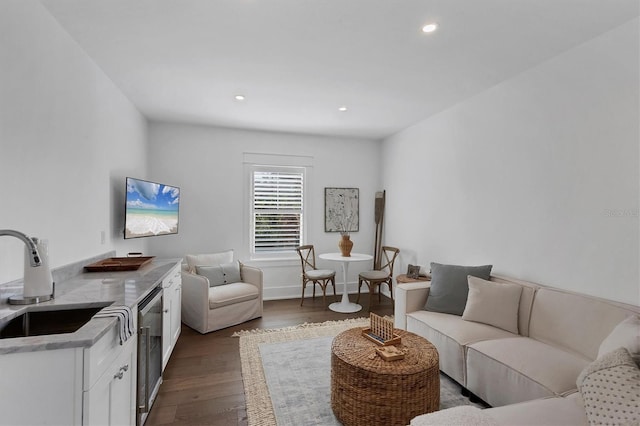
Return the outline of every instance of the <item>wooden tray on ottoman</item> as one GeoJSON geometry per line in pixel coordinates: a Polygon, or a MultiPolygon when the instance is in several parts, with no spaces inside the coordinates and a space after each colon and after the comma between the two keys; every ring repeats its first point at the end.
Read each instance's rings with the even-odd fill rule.
{"type": "Polygon", "coordinates": [[[150,262],[155,256],[149,256],[147,257],[115,257],[104,259],[84,267],[85,271],[90,272],[124,271],[130,271],[139,269],[142,266],[150,262]]]}
{"type": "Polygon", "coordinates": [[[386,361],[393,361],[397,360],[404,359],[405,354],[393,345],[387,345],[375,349],[377,354],[386,361]]]}

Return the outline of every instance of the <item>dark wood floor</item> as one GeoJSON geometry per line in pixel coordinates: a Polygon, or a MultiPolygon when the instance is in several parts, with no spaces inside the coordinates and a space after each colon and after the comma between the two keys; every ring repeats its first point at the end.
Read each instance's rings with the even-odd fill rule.
{"type": "MultiPolygon", "coordinates": [[[[203,335],[183,325],[181,334],[163,376],[163,381],[157,398],[145,425],[247,425],[247,420],[239,354],[239,338],[230,337],[235,331],[258,328],[277,328],[300,324],[306,322],[319,322],[367,316],[368,295],[363,295],[359,302],[365,307],[363,311],[353,314],[343,314],[330,311],[322,304],[322,297],[316,297],[315,301],[310,298],[305,299],[304,306],[300,307],[300,299],[269,301],[264,302],[264,312],[263,317],[243,324],[203,335]]],[[[375,296],[371,311],[381,315],[393,315],[393,301],[383,296],[380,304],[375,296]]],[[[352,294],[351,301],[356,298],[352,294]]]]}

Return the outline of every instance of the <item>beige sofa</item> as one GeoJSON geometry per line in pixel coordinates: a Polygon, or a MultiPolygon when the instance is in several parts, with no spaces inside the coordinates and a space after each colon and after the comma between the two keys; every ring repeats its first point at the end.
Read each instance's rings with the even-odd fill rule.
{"type": "Polygon", "coordinates": [[[182,322],[197,331],[203,334],[242,323],[262,316],[263,310],[263,274],[261,270],[238,262],[239,276],[221,285],[217,285],[212,282],[211,277],[197,274],[196,267],[205,266],[214,269],[233,263],[233,250],[225,252],[208,255],[188,255],[182,269],[182,322]]]}
{"type": "Polygon", "coordinates": [[[540,399],[499,407],[480,410],[472,406],[460,406],[416,417],[410,422],[410,426],[584,426],[590,425],[585,413],[585,408],[579,393],[576,392],[565,397],[553,397],[540,399]]]}
{"type": "Polygon", "coordinates": [[[492,276],[490,281],[499,284],[516,285],[521,287],[517,310],[517,334],[485,323],[464,320],[461,316],[423,310],[429,294],[430,281],[397,285],[395,304],[395,325],[424,337],[433,343],[439,351],[441,370],[471,392],[493,407],[485,412],[492,415],[497,424],[527,424],[527,413],[545,416],[554,412],[559,413],[547,422],[537,420],[532,424],[587,424],[581,396],[577,391],[576,381],[581,372],[597,358],[603,342],[617,325],[630,317],[637,318],[640,307],[615,302],[505,277],[492,276]]]}

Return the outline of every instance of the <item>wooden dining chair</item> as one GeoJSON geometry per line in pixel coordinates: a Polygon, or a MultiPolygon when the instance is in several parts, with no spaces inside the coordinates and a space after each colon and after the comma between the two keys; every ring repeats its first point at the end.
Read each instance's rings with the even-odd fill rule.
{"type": "Polygon", "coordinates": [[[316,269],[315,254],[315,250],[313,245],[305,245],[295,248],[300,257],[302,266],[302,291],[301,306],[303,305],[305,292],[307,283],[311,283],[313,287],[313,297],[315,300],[316,284],[321,287],[323,294],[323,301],[326,309],[326,289],[329,283],[333,286],[334,298],[336,298],[335,279],[336,270],[322,269],[316,269]]]}
{"type": "Polygon", "coordinates": [[[369,288],[369,311],[371,308],[371,304],[373,295],[378,288],[379,303],[381,299],[380,285],[387,284],[391,295],[391,299],[393,300],[393,273],[394,263],[400,251],[398,248],[387,246],[382,246],[380,256],[380,265],[379,269],[362,272],[359,275],[357,304],[359,302],[361,289],[364,282],[369,288]]]}

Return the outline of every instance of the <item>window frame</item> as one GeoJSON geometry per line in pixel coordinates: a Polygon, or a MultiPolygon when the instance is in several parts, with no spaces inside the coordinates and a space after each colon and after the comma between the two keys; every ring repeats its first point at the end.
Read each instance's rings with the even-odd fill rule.
{"type": "Polygon", "coordinates": [[[255,205],[256,201],[255,192],[255,172],[261,172],[288,173],[302,174],[302,207],[300,210],[294,209],[295,212],[300,211],[300,246],[306,239],[306,231],[308,220],[307,214],[308,206],[308,196],[307,192],[308,178],[308,167],[295,165],[248,164],[249,192],[248,202],[249,206],[249,251],[251,259],[259,260],[270,259],[294,259],[297,255],[294,249],[277,250],[267,251],[256,251],[256,210],[255,205]]]}

